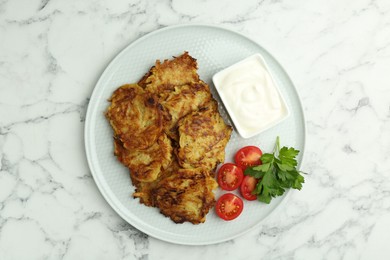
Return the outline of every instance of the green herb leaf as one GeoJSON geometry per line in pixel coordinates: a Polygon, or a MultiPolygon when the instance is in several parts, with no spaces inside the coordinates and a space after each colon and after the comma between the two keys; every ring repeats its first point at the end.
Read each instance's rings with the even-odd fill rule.
{"type": "MultiPolygon", "coordinates": [[[[261,157],[262,164],[271,163],[272,163],[275,157],[274,154],[266,153],[264,153],[261,157]]],[[[255,167],[257,167],[256,165],[255,167]]]]}
{"type": "Polygon", "coordinates": [[[245,170],[245,175],[249,175],[254,177],[260,179],[253,193],[256,194],[259,201],[269,204],[273,198],[284,194],[285,189],[291,188],[300,190],[304,182],[304,178],[296,168],[297,164],[298,164],[296,158],[300,151],[293,148],[283,147],[279,150],[279,137],[277,137],[274,153],[266,153],[261,156],[262,165],[249,167],[245,170]],[[278,153],[278,157],[274,155],[278,153]]]}

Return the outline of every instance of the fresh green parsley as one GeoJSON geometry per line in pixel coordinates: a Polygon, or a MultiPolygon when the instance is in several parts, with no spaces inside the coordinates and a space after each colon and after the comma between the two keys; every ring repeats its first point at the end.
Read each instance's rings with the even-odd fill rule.
{"type": "Polygon", "coordinates": [[[279,137],[277,137],[275,147],[273,153],[264,153],[261,157],[262,165],[249,167],[245,170],[245,175],[249,175],[258,179],[260,179],[253,193],[256,194],[259,201],[269,204],[273,197],[283,195],[286,189],[291,188],[300,190],[304,181],[304,177],[300,174],[303,172],[296,170],[297,162],[296,157],[299,153],[299,150],[292,148],[283,147],[280,149],[279,137]]]}

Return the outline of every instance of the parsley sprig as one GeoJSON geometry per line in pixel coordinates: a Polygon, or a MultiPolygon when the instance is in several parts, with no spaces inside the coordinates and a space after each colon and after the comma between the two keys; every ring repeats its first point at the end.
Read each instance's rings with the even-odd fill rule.
{"type": "Polygon", "coordinates": [[[297,162],[296,157],[299,153],[299,150],[292,148],[283,147],[280,149],[279,137],[277,137],[275,147],[273,153],[264,153],[261,157],[262,165],[249,167],[245,170],[245,175],[249,175],[258,179],[260,179],[253,193],[256,194],[259,201],[269,204],[273,197],[283,195],[286,189],[291,188],[300,190],[304,181],[304,177],[300,174],[303,172],[296,170],[297,162]]]}

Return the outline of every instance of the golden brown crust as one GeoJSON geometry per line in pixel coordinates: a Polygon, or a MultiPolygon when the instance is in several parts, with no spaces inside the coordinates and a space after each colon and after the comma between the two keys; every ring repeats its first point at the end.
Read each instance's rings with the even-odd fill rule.
{"type": "Polygon", "coordinates": [[[200,169],[180,169],[169,176],[160,181],[153,191],[154,204],[160,209],[161,213],[170,218],[176,223],[182,223],[186,221],[196,224],[202,223],[206,220],[206,215],[215,204],[215,200],[213,190],[217,188],[217,184],[208,171],[198,168],[200,169]]]}
{"type": "Polygon", "coordinates": [[[152,74],[152,69],[155,67],[153,66],[138,82],[138,85],[142,87],[143,88],[145,88],[149,79],[149,78],[152,74]]]}
{"type": "Polygon", "coordinates": [[[159,100],[163,108],[163,129],[166,134],[173,140],[178,141],[177,122],[182,118],[191,112],[195,111],[206,103],[212,99],[211,93],[207,84],[203,82],[199,82],[183,85],[184,86],[175,87],[173,91],[165,92],[160,95],[159,100]]]}
{"type": "Polygon", "coordinates": [[[141,203],[145,204],[147,206],[151,206],[155,207],[156,206],[154,202],[154,200],[152,196],[153,195],[153,191],[162,179],[163,179],[171,175],[176,171],[180,169],[180,167],[175,157],[172,157],[172,159],[171,163],[166,169],[162,171],[156,180],[151,182],[141,182],[131,177],[133,185],[137,188],[133,194],[134,198],[139,198],[141,203]]]}
{"type": "Polygon", "coordinates": [[[117,139],[115,141],[115,146],[114,153],[118,158],[119,161],[130,169],[131,178],[141,182],[151,182],[156,180],[159,176],[162,170],[164,170],[168,167],[171,162],[172,158],[172,148],[171,143],[168,137],[163,133],[159,138],[156,143],[145,149],[135,149],[129,150],[124,147],[122,142],[117,139]]]}
{"type": "Polygon", "coordinates": [[[162,116],[161,105],[157,102],[157,98],[153,95],[144,91],[143,89],[136,84],[128,84],[121,87],[115,91],[110,99],[111,103],[106,113],[106,115],[114,131],[115,137],[121,140],[121,141],[127,149],[144,149],[155,143],[162,131],[162,116]]]}
{"type": "Polygon", "coordinates": [[[225,147],[230,138],[232,130],[231,126],[226,125],[219,113],[216,101],[210,101],[206,106],[188,115],[179,121],[178,128],[180,138],[179,141],[179,147],[176,152],[180,165],[184,168],[195,168],[202,167],[212,171],[216,168],[217,164],[224,161],[225,147]]]}
{"type": "Polygon", "coordinates": [[[178,86],[199,81],[199,77],[197,73],[197,64],[196,59],[192,58],[187,52],[171,60],[165,60],[162,64],[158,59],[155,65],[150,70],[139,82],[140,85],[145,88],[148,92],[153,93],[161,93],[168,90],[168,91],[173,90],[175,86],[178,86]]]}
{"type": "Polygon", "coordinates": [[[196,224],[203,223],[207,214],[215,202],[213,190],[218,186],[212,175],[217,164],[224,161],[225,147],[230,137],[232,128],[224,123],[218,111],[218,107],[210,92],[209,86],[198,78],[196,60],[186,53],[171,60],[159,61],[144,76],[137,84],[131,84],[122,86],[115,91],[110,99],[111,104],[107,110],[106,115],[114,131],[114,152],[120,162],[130,169],[130,177],[135,188],[134,197],[139,199],[142,204],[160,208],[160,212],[178,224],[186,221],[196,224]]]}

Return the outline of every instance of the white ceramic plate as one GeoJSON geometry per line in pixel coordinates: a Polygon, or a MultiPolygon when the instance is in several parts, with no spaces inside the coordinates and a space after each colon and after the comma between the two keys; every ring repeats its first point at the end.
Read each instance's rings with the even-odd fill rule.
{"type": "MultiPolygon", "coordinates": [[[[184,25],[164,28],[151,33],[135,41],[122,51],[108,66],[99,80],[92,94],[87,113],[85,131],[85,143],[88,162],[96,183],[104,197],[114,210],[126,221],[144,233],[159,239],[179,244],[196,245],[212,244],[232,239],[254,228],[278,206],[286,195],[272,200],[271,204],[267,205],[256,201],[245,201],[243,213],[234,221],[226,222],[217,217],[213,209],[208,213],[206,223],[198,225],[188,223],[176,224],[161,214],[157,208],[147,207],[139,203],[139,199],[133,199],[132,194],[134,190],[130,180],[128,170],[116,160],[113,154],[113,134],[110,126],[104,116],[104,112],[109,104],[107,100],[115,89],[122,84],[136,82],[147,72],[157,59],[163,60],[182,54],[185,50],[198,61],[200,78],[210,85],[213,94],[220,104],[219,109],[226,122],[231,124],[229,119],[215,91],[211,79],[214,74],[236,62],[256,53],[262,54],[270,68],[274,77],[277,82],[291,112],[290,116],[281,123],[255,137],[248,139],[243,139],[234,131],[226,149],[226,162],[232,162],[235,151],[246,145],[257,145],[265,152],[272,151],[277,135],[281,137],[281,145],[292,146],[302,151],[297,159],[301,162],[305,143],[305,124],[303,112],[299,97],[293,84],[286,73],[276,60],[265,50],[255,42],[242,35],[220,27],[201,25],[184,25]]],[[[224,192],[217,190],[217,198],[224,192]]]]}

